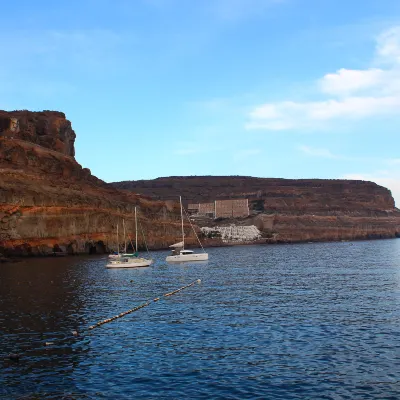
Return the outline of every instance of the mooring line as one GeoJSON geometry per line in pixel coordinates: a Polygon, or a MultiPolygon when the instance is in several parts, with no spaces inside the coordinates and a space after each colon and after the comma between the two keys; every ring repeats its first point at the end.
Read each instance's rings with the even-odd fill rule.
{"type": "MultiPolygon", "coordinates": [[[[144,303],[131,309],[114,316],[110,318],[108,318],[88,327],[88,328],[80,332],[82,333],[87,330],[89,331],[120,318],[124,317],[124,316],[137,311],[143,308],[148,306],[152,303],[161,300],[161,297],[169,297],[180,292],[181,291],[194,285],[197,283],[200,284],[202,280],[198,279],[191,283],[171,292],[165,294],[159,297],[157,297],[151,300],[148,300],[144,303]]],[[[18,362],[22,356],[18,353],[9,353],[7,358],[11,361],[15,361],[18,362]]],[[[69,340],[68,337],[61,339],[57,339],[52,342],[46,342],[43,344],[47,347],[55,344],[69,340]]],[[[38,348],[24,350],[24,354],[34,351],[38,351],[38,348]]],[[[80,336],[80,333],[75,330],[71,332],[74,337],[80,336]]]]}
{"type": "Polygon", "coordinates": [[[165,296],[163,297],[168,297],[173,295],[187,288],[192,286],[196,283],[201,283],[201,280],[199,279],[189,284],[174,291],[163,295],[165,296]]]}
{"type": "MultiPolygon", "coordinates": [[[[152,302],[156,302],[160,300],[160,296],[151,300],[149,300],[142,304],[138,306],[126,311],[107,319],[100,321],[97,323],[88,327],[88,330],[92,330],[105,324],[113,321],[120,318],[124,317],[124,316],[139,310],[150,305],[152,302]]],[[[202,280],[198,279],[197,280],[174,291],[164,294],[163,297],[168,297],[173,295],[179,292],[196,284],[196,283],[200,284],[202,280]]]]}

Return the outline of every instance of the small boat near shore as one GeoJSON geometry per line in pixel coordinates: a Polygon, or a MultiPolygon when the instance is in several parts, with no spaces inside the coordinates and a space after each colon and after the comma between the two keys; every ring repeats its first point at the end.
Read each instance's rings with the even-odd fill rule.
{"type": "Polygon", "coordinates": [[[203,251],[202,253],[195,253],[194,251],[185,249],[185,238],[183,222],[183,210],[182,199],[180,195],[181,220],[182,237],[182,241],[169,246],[172,250],[172,254],[166,257],[166,261],[170,263],[176,263],[192,261],[204,261],[208,260],[208,253],[204,249],[191,223],[189,217],[189,222],[201,247],[203,251]]]}
{"type": "MultiPolygon", "coordinates": [[[[124,253],[120,254],[119,251],[119,242],[118,245],[118,254],[113,254],[109,255],[109,259],[107,265],[106,263],[106,268],[131,268],[146,267],[150,266],[154,260],[141,257],[138,256],[138,234],[137,211],[135,206],[135,219],[136,243],[135,247],[136,251],[133,253],[126,253],[126,241],[124,237],[125,245],[124,253]]],[[[117,243],[118,241],[118,224],[117,226],[117,243]]],[[[124,225],[124,235],[125,237],[125,223],[124,225]]]]}

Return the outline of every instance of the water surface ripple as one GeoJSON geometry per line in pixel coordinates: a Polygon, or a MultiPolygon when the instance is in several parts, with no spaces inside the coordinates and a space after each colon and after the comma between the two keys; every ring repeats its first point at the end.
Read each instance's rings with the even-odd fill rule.
{"type": "Polygon", "coordinates": [[[141,399],[211,398],[242,399],[400,399],[400,240],[269,246],[248,246],[210,249],[209,263],[178,265],[167,265],[164,261],[167,252],[155,252],[156,266],[146,269],[106,270],[104,257],[76,257],[61,259],[39,259],[0,265],[0,398],[9,399],[141,399]],[[147,300],[185,285],[199,278],[202,283],[127,316],[89,332],[83,332],[90,325],[136,306],[147,300]],[[8,360],[8,353],[20,353],[20,362],[8,360]],[[70,332],[76,329],[83,334],[75,338],[70,332]]]}

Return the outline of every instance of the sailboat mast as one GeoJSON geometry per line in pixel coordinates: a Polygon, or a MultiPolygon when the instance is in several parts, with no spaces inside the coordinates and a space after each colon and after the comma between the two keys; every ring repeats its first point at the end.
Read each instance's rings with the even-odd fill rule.
{"type": "Polygon", "coordinates": [[[123,218],[123,225],[124,241],[124,251],[125,255],[127,251],[126,234],[124,219],[123,218]]]}
{"type": "Polygon", "coordinates": [[[117,250],[119,256],[119,226],[117,222],[117,250]]]}
{"type": "Polygon", "coordinates": [[[182,199],[180,195],[180,200],[181,216],[181,221],[182,235],[182,239],[183,247],[182,247],[184,250],[185,241],[183,218],[183,212],[182,199]]]}
{"type": "Polygon", "coordinates": [[[138,233],[137,216],[137,210],[135,206],[135,229],[136,243],[136,247],[135,251],[138,252],[138,233]]]}

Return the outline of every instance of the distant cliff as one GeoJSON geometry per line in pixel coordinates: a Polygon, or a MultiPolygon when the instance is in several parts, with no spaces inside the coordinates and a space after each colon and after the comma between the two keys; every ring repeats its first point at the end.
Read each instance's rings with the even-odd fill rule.
{"type": "MultiPolygon", "coordinates": [[[[134,227],[133,214],[135,205],[139,208],[140,221],[147,238],[149,248],[165,248],[180,237],[180,216],[177,203],[160,201],[152,201],[141,196],[121,191],[93,176],[89,169],[82,167],[74,158],[75,133],[65,115],[59,112],[0,111],[0,253],[7,255],[26,255],[49,254],[55,251],[65,251],[69,253],[78,253],[103,252],[116,247],[116,226],[120,225],[120,241],[122,242],[122,220],[124,219],[129,237],[134,238],[134,227]]],[[[187,234],[190,235],[190,226],[187,226],[187,234]]],[[[139,242],[144,245],[141,236],[139,242]]]]}
{"type": "Polygon", "coordinates": [[[329,240],[340,240],[400,237],[400,212],[395,206],[390,190],[371,182],[353,180],[287,179],[260,178],[237,176],[192,176],[190,177],[170,177],[147,180],[120,182],[113,183],[114,187],[149,196],[155,199],[175,199],[181,194],[186,204],[208,202],[219,199],[249,198],[250,217],[236,222],[242,224],[255,224],[263,231],[269,242],[287,242],[329,240]]]}

